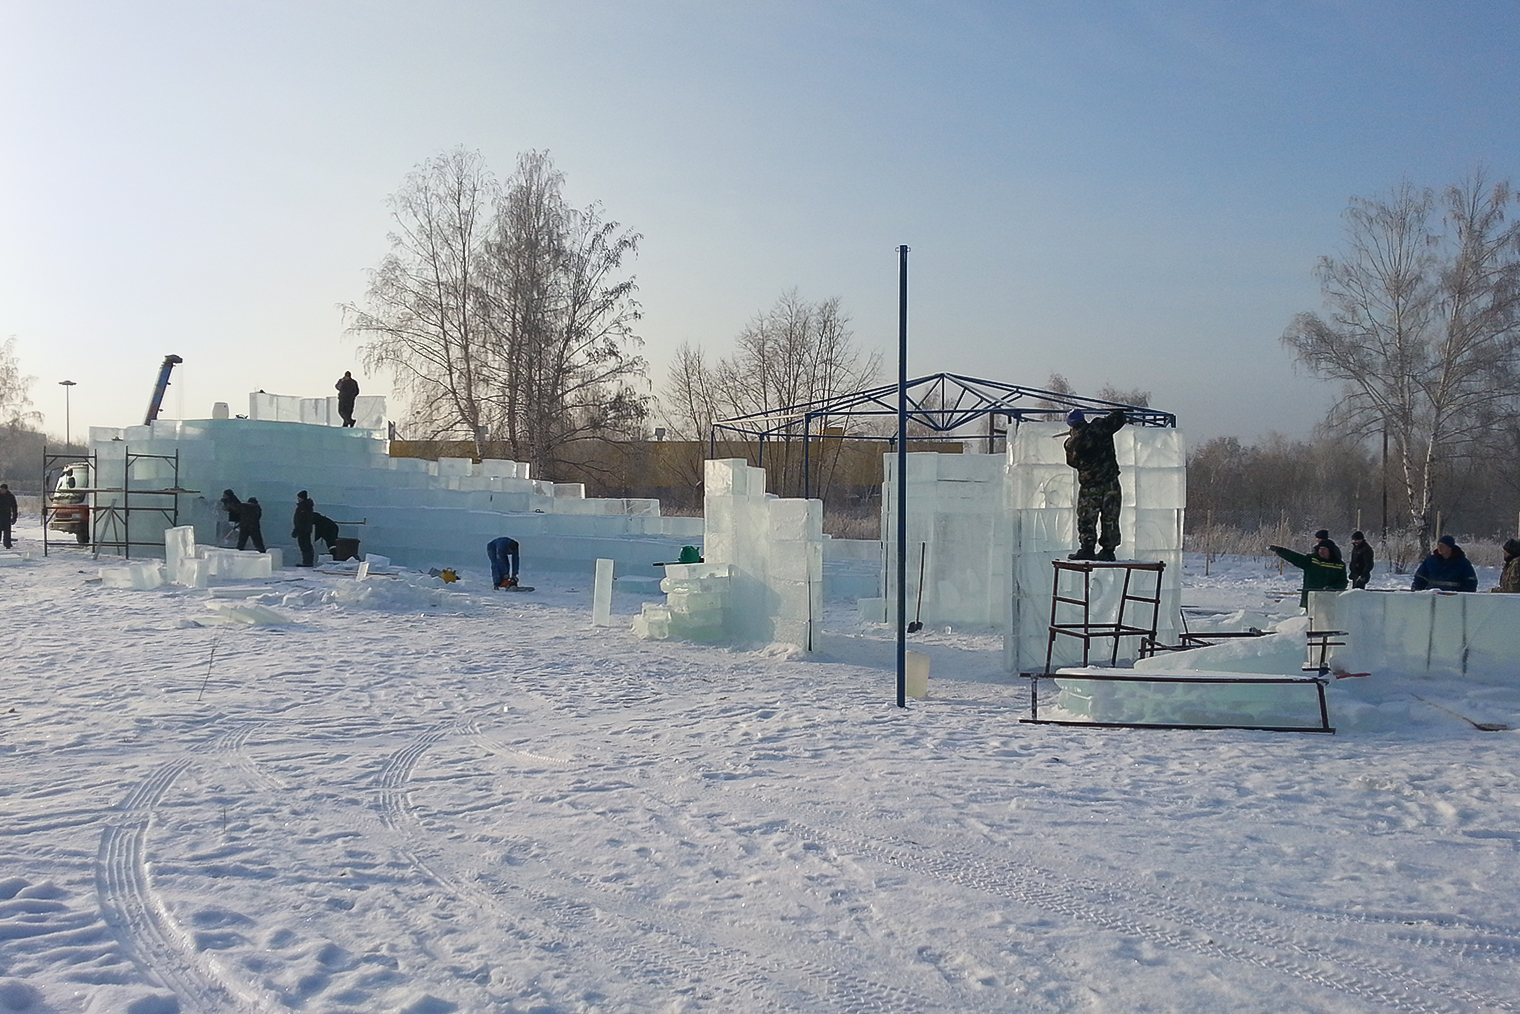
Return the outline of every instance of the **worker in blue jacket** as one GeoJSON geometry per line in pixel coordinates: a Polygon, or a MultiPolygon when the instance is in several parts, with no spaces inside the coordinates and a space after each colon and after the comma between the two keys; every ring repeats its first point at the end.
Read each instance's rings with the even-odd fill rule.
{"type": "Polygon", "coordinates": [[[1412,590],[1430,589],[1461,592],[1477,592],[1477,580],[1475,570],[1463,551],[1451,535],[1442,535],[1436,543],[1435,550],[1417,569],[1411,585],[1412,590]]]}

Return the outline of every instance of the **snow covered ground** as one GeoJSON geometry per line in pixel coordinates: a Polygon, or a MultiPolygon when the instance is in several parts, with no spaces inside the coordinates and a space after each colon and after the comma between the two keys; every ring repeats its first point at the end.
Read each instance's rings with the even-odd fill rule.
{"type": "MultiPolygon", "coordinates": [[[[1511,1011],[1520,1007],[1520,732],[1483,732],[1413,695],[1477,719],[1520,727],[1520,673],[1464,682],[1382,673],[1331,685],[1332,735],[1094,729],[1020,724],[1029,706],[1024,682],[1000,671],[1000,639],[986,631],[925,630],[912,638],[933,659],[929,698],[895,708],[892,632],[858,623],[849,603],[832,603],[821,653],[641,642],[626,627],[590,627],[590,582],[523,570],[538,592],[492,595],[474,561],[448,590],[414,572],[360,583],[349,573],[284,571],[242,600],[175,588],[138,592],[101,587],[88,554],[69,548],[0,571],[0,1012],[628,1012],[1511,1011]],[[209,604],[254,601],[289,617],[288,625],[217,624],[209,604]]],[[[1189,560],[1183,600],[1196,614],[1294,612],[1297,582],[1260,560],[1189,560]]],[[[614,609],[627,620],[643,599],[620,591],[614,609]]],[[[40,552],[33,527],[17,548],[40,552]]]]}

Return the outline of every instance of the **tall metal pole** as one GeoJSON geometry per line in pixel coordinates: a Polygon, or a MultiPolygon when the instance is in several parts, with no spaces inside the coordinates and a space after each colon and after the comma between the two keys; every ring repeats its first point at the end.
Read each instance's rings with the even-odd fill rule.
{"type": "Polygon", "coordinates": [[[1380,538],[1380,544],[1386,544],[1388,529],[1388,478],[1387,474],[1388,460],[1388,438],[1387,425],[1385,420],[1382,436],[1382,486],[1381,490],[1382,528],[1380,538]]]}
{"type": "Polygon", "coordinates": [[[898,247],[900,258],[899,307],[899,356],[896,513],[897,527],[897,707],[906,708],[906,615],[907,593],[906,583],[907,531],[906,503],[907,485],[906,473],[907,461],[907,363],[908,245],[898,247]]]}
{"type": "Polygon", "coordinates": [[[71,380],[59,381],[60,386],[65,386],[66,406],[66,447],[71,447],[71,410],[70,401],[71,387],[77,385],[71,380]]]}

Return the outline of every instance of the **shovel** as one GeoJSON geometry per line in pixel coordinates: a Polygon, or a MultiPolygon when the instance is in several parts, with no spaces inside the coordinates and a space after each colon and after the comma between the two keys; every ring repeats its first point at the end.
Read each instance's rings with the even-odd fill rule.
{"type": "Polygon", "coordinates": [[[1494,722],[1478,722],[1453,710],[1417,695],[1412,695],[1418,700],[1451,715],[1462,719],[1480,731],[1506,731],[1511,728],[1506,724],[1494,722]]]}
{"type": "Polygon", "coordinates": [[[923,584],[926,544],[921,544],[921,554],[916,613],[916,619],[908,624],[907,629],[909,633],[917,632],[923,625],[920,620],[921,612],[923,584]]]}

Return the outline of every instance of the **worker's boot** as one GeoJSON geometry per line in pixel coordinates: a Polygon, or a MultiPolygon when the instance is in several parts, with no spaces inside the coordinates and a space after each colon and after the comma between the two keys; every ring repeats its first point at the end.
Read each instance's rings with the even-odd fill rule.
{"type": "Polygon", "coordinates": [[[1105,547],[1096,554],[1095,559],[1101,562],[1115,562],[1116,557],[1113,549],[1105,547]]]}
{"type": "Polygon", "coordinates": [[[1093,560],[1097,558],[1094,552],[1094,546],[1090,543],[1082,543],[1079,548],[1068,557],[1070,560],[1087,561],[1093,560]]]}

